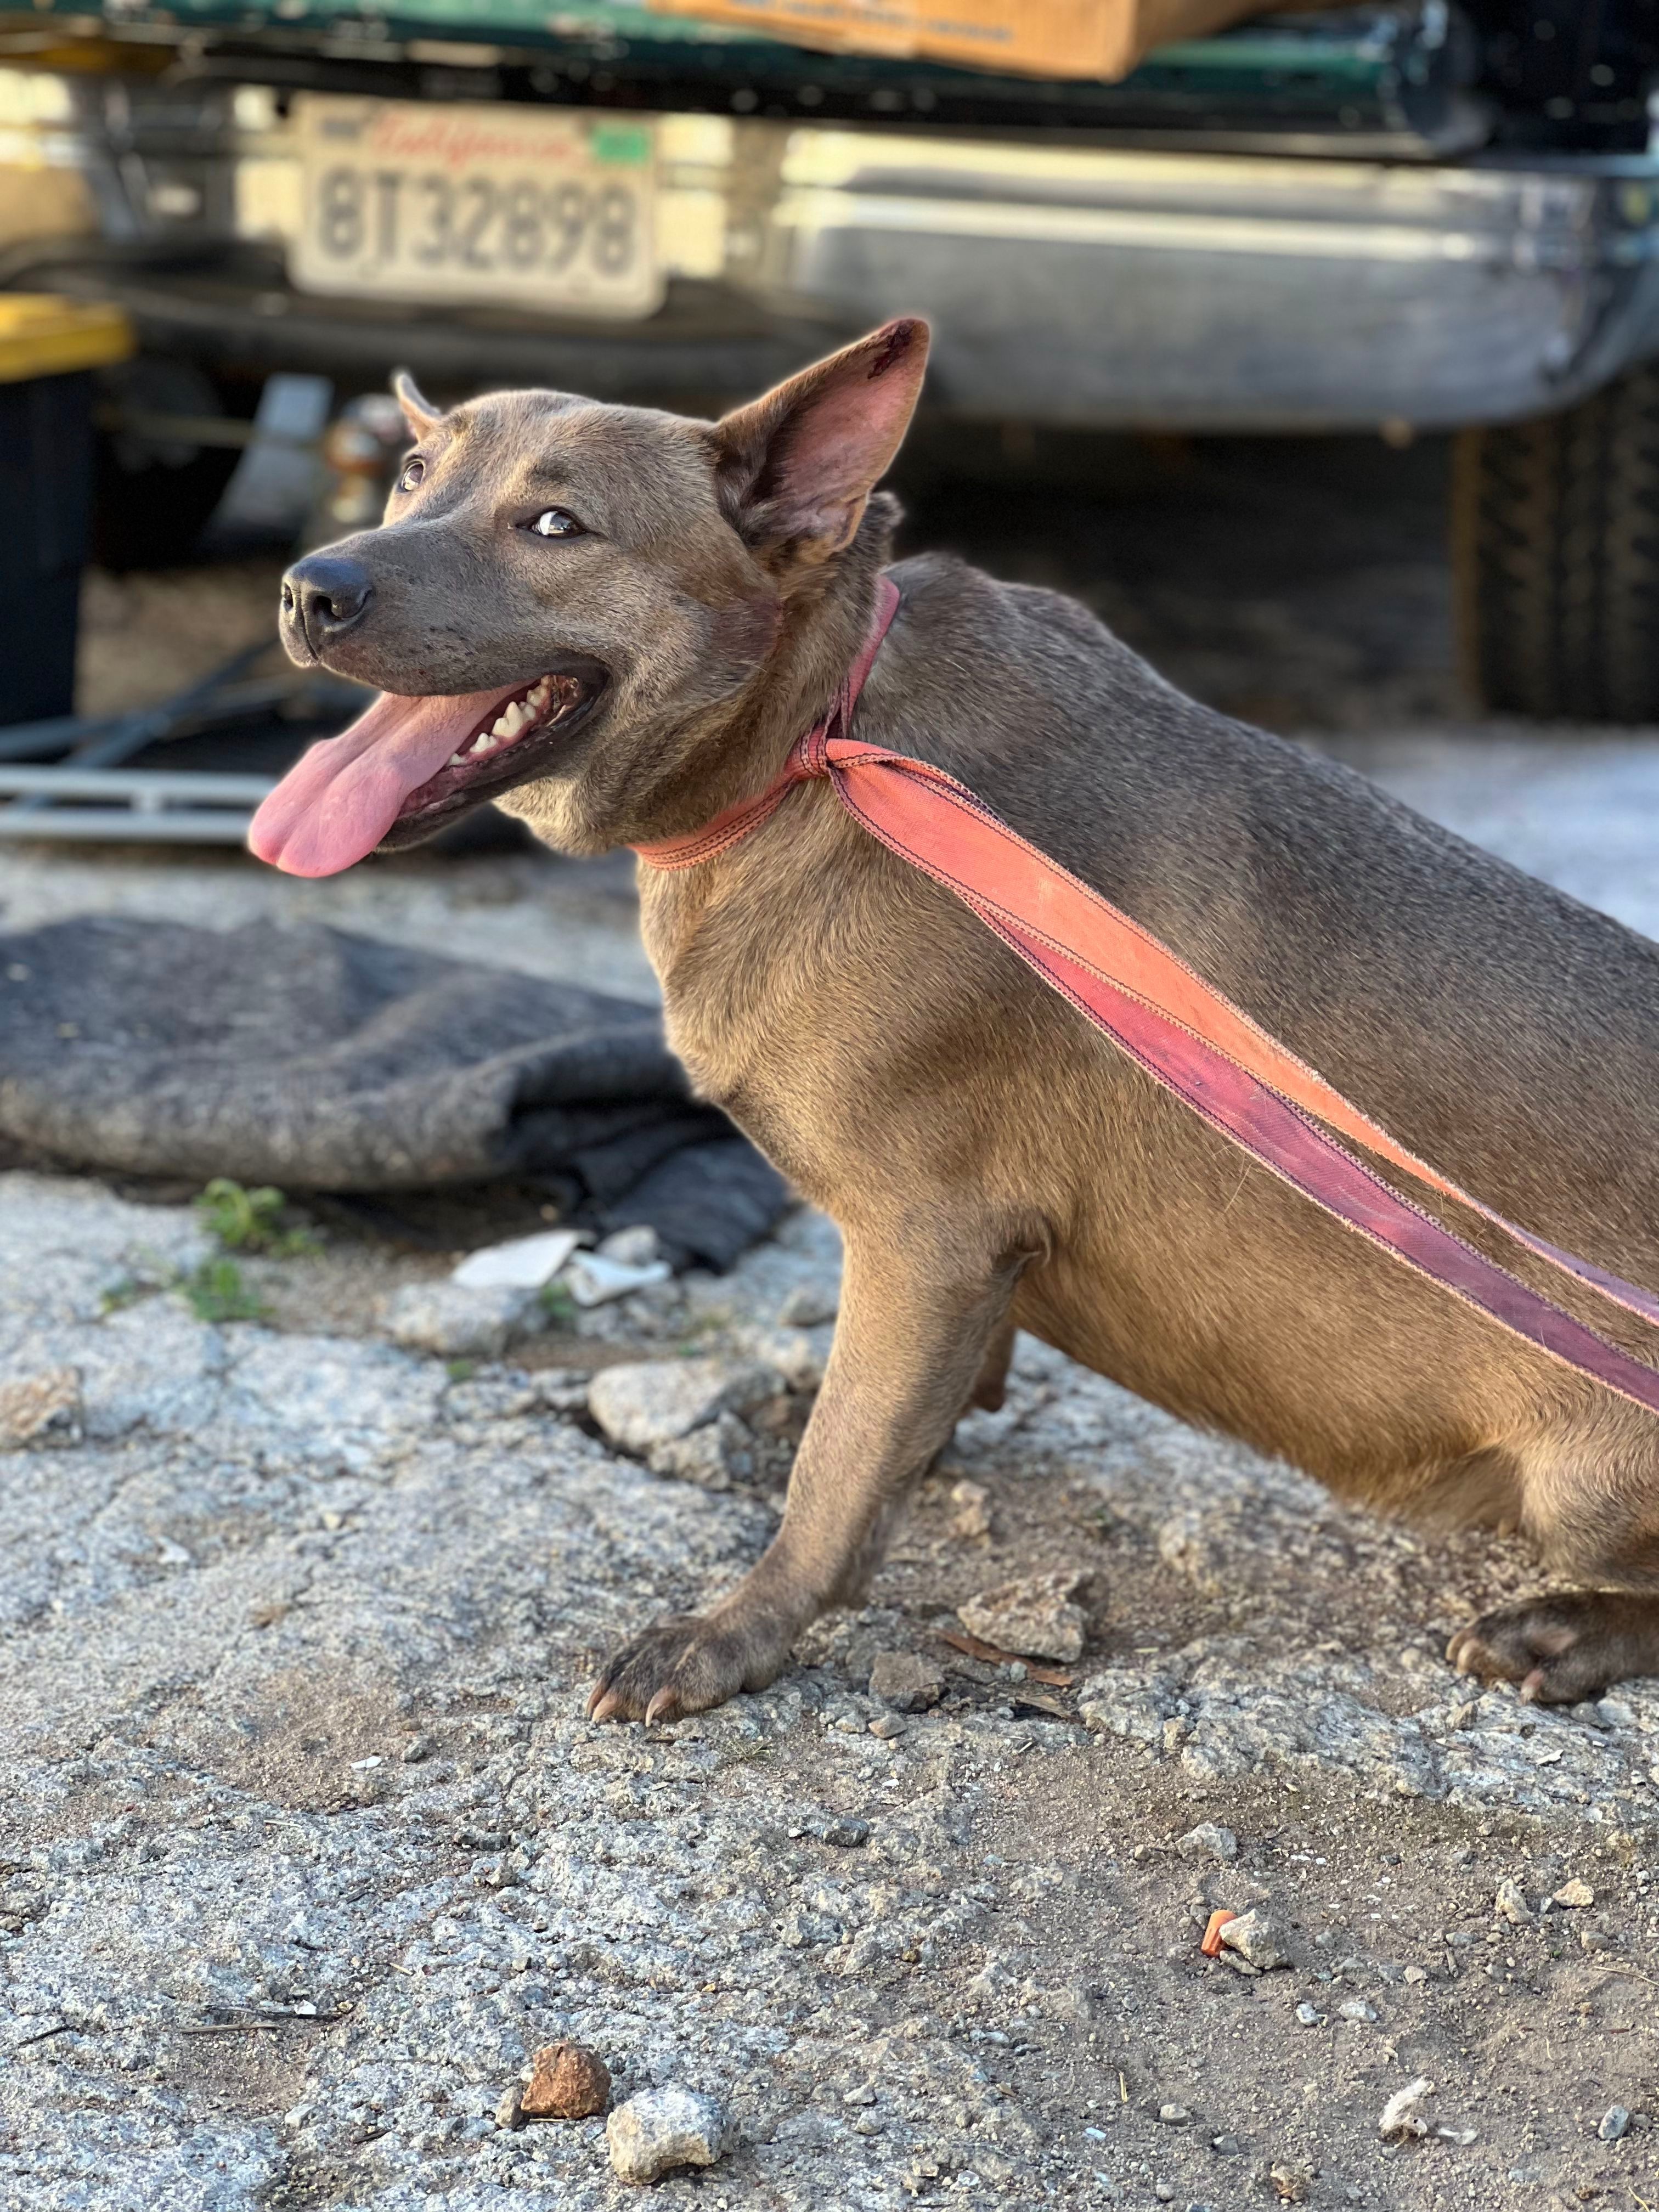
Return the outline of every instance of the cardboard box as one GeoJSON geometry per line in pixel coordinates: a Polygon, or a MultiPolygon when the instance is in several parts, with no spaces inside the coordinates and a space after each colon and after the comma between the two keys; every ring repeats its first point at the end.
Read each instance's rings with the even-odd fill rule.
{"type": "MultiPolygon", "coordinates": [[[[1051,77],[1115,79],[1126,76],[1154,48],[1182,40],[1202,37],[1252,15],[1272,11],[1273,0],[692,0],[697,17],[793,44],[872,56],[963,64],[995,71],[1051,77]]],[[[648,0],[658,13],[690,13],[686,0],[648,0]]]]}

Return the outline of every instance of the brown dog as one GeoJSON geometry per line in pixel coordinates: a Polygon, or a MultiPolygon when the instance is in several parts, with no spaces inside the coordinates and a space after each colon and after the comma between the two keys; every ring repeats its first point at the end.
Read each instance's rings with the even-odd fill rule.
{"type": "MultiPolygon", "coordinates": [[[[943,891],[892,857],[813,782],[728,855],[678,875],[641,870],[644,939],[664,985],[671,1038],[699,1082],[842,1228],[847,1267],[836,1343],[774,1543],[711,1614],[652,1627],[608,1663],[592,1710],[635,1718],[700,1709],[775,1678],[804,1626],[866,1582],[899,1504],[970,1400],[994,1403],[1018,1326],[1177,1413],[1300,1463],[1346,1498],[1448,1521],[1520,1523],[1585,1590],[1494,1613],[1454,1640],[1454,1661],[1559,1700],[1659,1666],[1659,1425],[1638,1408],[1563,1370],[1342,1231],[1162,1093],[943,891]]],[[[297,872],[326,873],[495,798],[553,846],[582,854],[684,835],[767,785],[835,690],[863,639],[896,511],[873,488],[895,456],[921,385],[927,331],[897,321],[714,426],[548,392],[496,394],[441,416],[403,387],[415,447],[383,526],[300,562],[283,586],[289,651],[392,690],[355,731],[309,755],[263,812],[254,848],[297,872]]],[[[1355,775],[1187,701],[1072,602],[928,556],[893,571],[903,600],[857,710],[860,737],[950,769],[1024,834],[1133,914],[1413,1148],[1535,1233],[1659,1286],[1659,949],[1412,814],[1355,775]]]]}

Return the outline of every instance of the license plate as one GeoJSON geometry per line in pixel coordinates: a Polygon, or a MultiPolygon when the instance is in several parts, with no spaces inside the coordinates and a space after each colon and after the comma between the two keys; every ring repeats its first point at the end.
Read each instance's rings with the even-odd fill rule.
{"type": "Polygon", "coordinates": [[[303,221],[290,260],[295,285],[313,292],[440,302],[491,302],[607,317],[643,318],[660,305],[664,285],[653,249],[653,140],[650,122],[629,118],[592,118],[512,105],[431,105],[309,94],[296,102],[303,186],[303,221]]]}

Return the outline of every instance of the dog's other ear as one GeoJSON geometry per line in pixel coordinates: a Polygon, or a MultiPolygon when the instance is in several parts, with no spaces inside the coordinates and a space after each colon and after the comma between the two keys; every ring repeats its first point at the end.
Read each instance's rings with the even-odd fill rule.
{"type": "Polygon", "coordinates": [[[819,562],[842,550],[854,538],[869,496],[900,447],[921,392],[929,341],[928,325],[917,318],[895,319],[853,345],[797,374],[757,401],[726,416],[715,428],[719,491],[726,513],[747,544],[781,564],[819,562]]]}
{"type": "Polygon", "coordinates": [[[411,437],[418,442],[441,418],[441,411],[423,398],[408,370],[398,369],[392,378],[392,389],[398,402],[411,437]]]}

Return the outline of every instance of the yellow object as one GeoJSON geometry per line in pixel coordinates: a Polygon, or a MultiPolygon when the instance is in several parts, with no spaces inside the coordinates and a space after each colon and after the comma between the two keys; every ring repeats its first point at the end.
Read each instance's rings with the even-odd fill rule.
{"type": "Polygon", "coordinates": [[[0,295],[0,383],[67,374],[125,359],[137,349],[131,324],[119,308],[100,303],[82,303],[51,295],[0,295]]]}
{"type": "Polygon", "coordinates": [[[657,12],[692,13],[705,20],[767,33],[786,42],[879,57],[922,58],[1053,77],[1114,80],[1127,75],[1151,50],[1177,40],[1205,36],[1248,15],[1273,11],[1287,0],[647,0],[657,12]]]}

